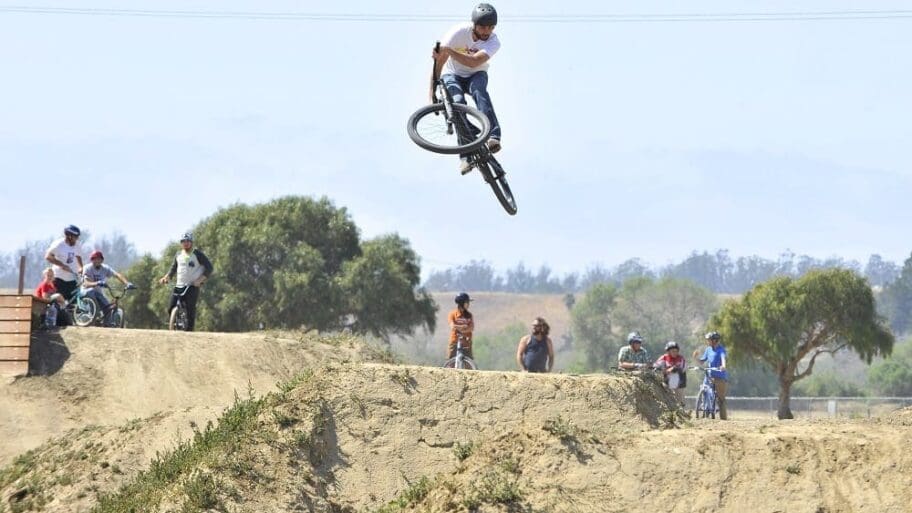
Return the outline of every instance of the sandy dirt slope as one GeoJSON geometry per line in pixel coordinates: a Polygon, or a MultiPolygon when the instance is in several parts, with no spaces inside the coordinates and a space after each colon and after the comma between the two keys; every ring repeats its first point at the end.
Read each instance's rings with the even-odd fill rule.
{"type": "Polygon", "coordinates": [[[33,339],[29,376],[0,386],[0,466],[7,464],[11,458],[71,429],[94,425],[120,425],[132,419],[150,416],[160,412],[177,412],[190,409],[197,414],[186,419],[203,424],[232,402],[235,392],[247,397],[249,385],[258,395],[273,390],[277,382],[286,380],[302,370],[333,360],[362,357],[353,346],[340,347],[311,340],[299,341],[274,335],[252,334],[174,333],[159,331],[88,328],[69,328],[54,334],[36,334],[33,339]]]}
{"type": "MultiPolygon", "coordinates": [[[[162,413],[147,419],[68,432],[0,471],[0,500],[41,511],[86,512],[101,494],[114,491],[122,483],[137,483],[137,473],[147,467],[156,450],[174,443],[173,433],[216,413],[209,404],[233,399],[231,390],[215,390],[262,366],[279,375],[307,364],[316,370],[298,385],[263,400],[247,421],[232,421],[241,428],[207,442],[195,457],[164,458],[180,470],[173,479],[140,486],[149,511],[195,511],[200,483],[209,483],[210,509],[238,512],[373,512],[397,500],[387,511],[563,512],[725,512],[792,513],[907,512],[912,510],[912,454],[905,449],[912,432],[909,409],[875,420],[805,421],[688,421],[674,409],[669,397],[652,379],[622,374],[582,376],[521,374],[513,372],[462,372],[424,367],[361,363],[345,355],[349,347],[312,341],[308,350],[299,347],[300,342],[221,335],[166,335],[160,343],[173,345],[170,351],[145,350],[163,362],[179,360],[167,374],[156,379],[133,360],[145,351],[111,348],[103,365],[80,364],[75,350],[107,334],[102,332],[82,341],[66,339],[72,355],[54,375],[24,383],[44,383],[43,390],[26,387],[36,397],[56,401],[62,421],[78,426],[75,411],[92,418],[91,407],[106,408],[87,395],[67,406],[67,398],[78,394],[77,383],[127,405],[128,385],[115,392],[103,385],[108,380],[127,379],[133,371],[164,397],[147,399],[162,413]],[[204,360],[212,379],[197,379],[199,349],[179,347],[191,343],[200,347],[225,341],[224,360],[204,360]],[[259,343],[272,362],[303,352],[300,362],[253,363],[250,353],[259,343]]],[[[262,377],[265,391],[274,382],[262,377]]]]}

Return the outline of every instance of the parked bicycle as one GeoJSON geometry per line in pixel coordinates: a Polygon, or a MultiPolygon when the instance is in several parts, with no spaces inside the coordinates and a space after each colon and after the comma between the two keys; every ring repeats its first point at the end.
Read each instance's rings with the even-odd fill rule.
{"type": "Polygon", "coordinates": [[[721,369],[714,367],[696,367],[690,367],[690,370],[702,371],[704,375],[695,403],[695,414],[697,418],[710,418],[715,419],[718,410],[717,397],[715,385],[711,376],[711,371],[720,371],[721,369]]]}
{"type": "Polygon", "coordinates": [[[184,331],[188,328],[189,318],[184,298],[190,289],[190,286],[185,286],[181,292],[173,291],[172,295],[177,297],[176,305],[171,311],[169,318],[169,322],[168,326],[170,331],[184,331]]]}
{"type": "Polygon", "coordinates": [[[73,316],[76,326],[85,327],[94,325],[104,327],[115,327],[122,328],[126,326],[124,309],[120,307],[120,301],[129,291],[137,289],[132,283],[122,287],[112,287],[108,284],[100,285],[109,291],[112,301],[108,308],[111,313],[108,317],[95,299],[84,295],[81,288],[77,296],[75,311],[73,316]]]}
{"type": "MultiPolygon", "coordinates": [[[[517,211],[517,205],[505,176],[504,169],[488,149],[486,143],[491,131],[491,123],[487,116],[475,108],[459,103],[455,103],[441,78],[437,76],[435,67],[432,80],[435,90],[435,102],[418,110],[409,117],[407,128],[410,138],[419,146],[430,151],[443,154],[457,154],[466,155],[472,166],[478,169],[485,182],[489,184],[498,200],[508,214],[515,215],[517,211]]],[[[436,47],[439,51],[440,43],[436,47]]]]}
{"type": "Polygon", "coordinates": [[[477,365],[472,359],[465,355],[465,349],[463,346],[463,336],[457,336],[456,356],[447,360],[443,365],[444,368],[458,369],[463,370],[477,370],[477,365]]]}

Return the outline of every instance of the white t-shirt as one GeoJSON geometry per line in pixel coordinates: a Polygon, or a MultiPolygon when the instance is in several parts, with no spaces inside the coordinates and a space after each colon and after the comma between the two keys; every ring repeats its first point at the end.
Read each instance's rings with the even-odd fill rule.
{"type": "MultiPolygon", "coordinates": [[[[82,256],[82,246],[77,241],[74,246],[70,246],[66,243],[65,238],[60,238],[51,243],[49,250],[54,257],[68,265],[73,271],[77,271],[77,265],[76,256],[82,256]]],[[[75,281],[77,278],[76,273],[67,271],[55,264],[53,266],[55,277],[65,281],[75,281]]]]}
{"type": "MultiPolygon", "coordinates": [[[[458,25],[445,35],[441,42],[443,46],[452,48],[458,52],[467,55],[472,55],[483,50],[491,59],[499,49],[501,45],[496,34],[492,33],[488,40],[473,40],[473,24],[471,22],[458,25]]],[[[452,74],[463,77],[468,77],[479,71],[486,71],[489,66],[490,59],[480,66],[473,68],[463,65],[451,57],[447,61],[441,73],[445,75],[452,74]]]]}

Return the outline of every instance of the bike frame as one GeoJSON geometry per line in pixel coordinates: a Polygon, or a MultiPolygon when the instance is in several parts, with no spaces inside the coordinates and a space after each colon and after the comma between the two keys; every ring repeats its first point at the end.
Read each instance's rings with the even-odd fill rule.
{"type": "MultiPolygon", "coordinates": [[[[702,410],[705,414],[709,414],[714,417],[718,410],[718,405],[716,387],[710,372],[721,370],[713,367],[701,368],[703,367],[691,367],[691,370],[701,370],[704,375],[697,397],[698,402],[701,395],[704,395],[705,402],[702,410]],[[709,404],[712,406],[707,408],[705,404],[709,404]]],[[[696,407],[701,406],[697,403],[696,407]]]]}

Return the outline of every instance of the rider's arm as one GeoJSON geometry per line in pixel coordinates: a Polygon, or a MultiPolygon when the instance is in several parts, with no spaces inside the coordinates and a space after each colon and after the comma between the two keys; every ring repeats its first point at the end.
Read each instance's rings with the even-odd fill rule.
{"type": "Polygon", "coordinates": [[[549,360],[548,361],[548,366],[547,371],[550,372],[553,368],[555,356],[554,355],[553,343],[550,337],[546,337],[547,347],[549,360]]]}
{"type": "Polygon", "coordinates": [[[524,365],[522,357],[526,347],[529,340],[529,336],[523,336],[520,340],[517,350],[516,356],[516,360],[517,364],[521,371],[525,371],[527,370],[524,365]]]}
{"type": "Polygon", "coordinates": [[[442,53],[446,54],[457,62],[465,66],[472,68],[480,66],[489,60],[490,56],[484,51],[479,51],[471,55],[464,54],[448,47],[442,47],[442,53]]]}
{"type": "Polygon", "coordinates": [[[203,276],[207,278],[213,273],[214,269],[213,265],[209,259],[207,258],[205,254],[198,250],[194,250],[198,259],[200,263],[204,268],[203,276]]]}
{"type": "Polygon", "coordinates": [[[113,273],[117,279],[123,283],[124,285],[128,285],[128,281],[125,277],[125,276],[120,273],[116,271],[113,271],[113,273]]]}
{"type": "Polygon", "coordinates": [[[78,264],[78,272],[82,274],[84,267],[83,261],[81,256],[77,253],[75,257],[76,260],[78,264]]]}

